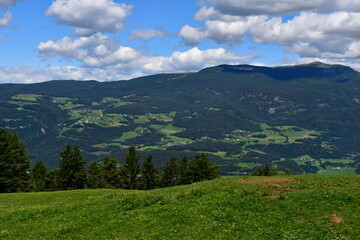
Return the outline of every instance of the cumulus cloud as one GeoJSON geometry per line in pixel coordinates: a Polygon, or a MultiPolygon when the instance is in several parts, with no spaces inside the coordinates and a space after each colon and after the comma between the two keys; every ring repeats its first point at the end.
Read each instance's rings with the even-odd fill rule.
{"type": "Polygon", "coordinates": [[[13,67],[0,67],[0,78],[2,83],[30,83],[46,81],[50,80],[52,78],[46,78],[49,77],[44,74],[43,74],[38,70],[32,67],[26,66],[15,66],[13,67]]]}
{"type": "Polygon", "coordinates": [[[127,47],[120,46],[113,44],[111,38],[99,33],[88,37],[82,37],[74,40],[69,37],[65,37],[56,41],[48,40],[50,41],[39,43],[38,48],[41,58],[47,58],[55,56],[62,56],[69,60],[76,60],[82,62],[87,67],[103,68],[115,65],[123,64],[124,69],[128,67],[125,65],[137,59],[141,55],[135,49],[127,47]]]}
{"type": "Polygon", "coordinates": [[[5,27],[12,21],[13,17],[13,16],[8,10],[4,15],[4,16],[0,18],[0,25],[1,27],[5,27]]]}
{"type": "Polygon", "coordinates": [[[327,12],[336,9],[340,10],[359,11],[360,9],[360,0],[331,0],[333,1],[325,0],[275,0],[271,1],[265,0],[208,0],[204,2],[211,5],[212,5],[216,11],[218,11],[224,14],[239,16],[267,15],[273,16],[280,15],[284,15],[293,13],[297,13],[305,11],[322,12],[327,12]]]}
{"type": "Polygon", "coordinates": [[[195,71],[207,67],[222,64],[237,64],[241,62],[246,62],[254,58],[256,56],[252,54],[250,55],[242,56],[236,53],[232,53],[227,50],[223,48],[213,49],[201,50],[196,47],[184,52],[177,52],[173,53],[170,57],[155,57],[149,58],[146,64],[144,65],[143,70],[148,73],[165,72],[195,71]]]}
{"type": "Polygon", "coordinates": [[[355,59],[360,57],[360,31],[360,0],[335,0],[331,1],[325,0],[276,0],[272,1],[264,0],[203,0],[201,9],[195,14],[195,20],[204,21],[204,27],[194,27],[186,25],[180,30],[179,35],[185,44],[191,46],[197,46],[205,39],[210,39],[218,43],[225,44],[232,46],[241,43],[245,34],[253,41],[260,44],[274,44],[284,46],[287,52],[299,54],[301,59],[328,59],[331,63],[346,60],[353,64],[355,59]],[[282,15],[294,14],[293,18],[287,15],[286,21],[282,15]]]}
{"type": "MultiPolygon", "coordinates": [[[[236,64],[248,61],[256,56],[250,55],[242,56],[238,54],[229,52],[228,50],[222,48],[216,49],[201,50],[197,48],[193,48],[187,51],[173,53],[170,57],[138,55],[137,58],[126,63],[116,62],[110,66],[101,68],[83,67],[74,66],[52,67],[41,69],[27,66],[7,67],[0,67],[0,82],[13,83],[29,83],[42,82],[52,80],[90,80],[105,81],[124,80],[142,76],[147,74],[173,72],[196,71],[203,68],[224,63],[231,64],[236,64]],[[127,69],[123,66],[127,66],[127,69]]],[[[59,51],[59,54],[64,52],[59,51]]]]}
{"type": "Polygon", "coordinates": [[[25,66],[17,66],[15,67],[0,67],[0,82],[7,83],[34,83],[47,81],[52,80],[92,80],[103,81],[126,80],[132,78],[143,76],[143,73],[136,72],[129,74],[122,74],[117,71],[113,70],[93,69],[85,68],[74,66],[52,67],[47,68],[43,69],[38,69],[33,67],[25,66]]]}
{"type": "Polygon", "coordinates": [[[360,54],[357,42],[360,35],[357,29],[360,29],[360,13],[338,12],[327,14],[314,13],[304,12],[290,21],[283,23],[281,18],[274,18],[268,21],[259,24],[258,28],[254,28],[249,31],[253,39],[259,43],[274,43],[287,46],[288,51],[298,53],[304,57],[315,57],[313,56],[346,58],[351,56],[355,56],[360,54]]]}
{"type": "Polygon", "coordinates": [[[62,56],[70,61],[75,60],[81,62],[85,68],[93,68],[102,69],[108,71],[116,71],[123,74],[130,74],[134,72],[138,72],[143,74],[148,73],[191,71],[198,70],[204,67],[226,63],[234,63],[245,62],[255,57],[255,55],[250,55],[242,56],[236,53],[232,53],[224,48],[201,50],[196,47],[184,52],[174,52],[170,57],[148,55],[135,49],[118,45],[113,43],[111,38],[101,34],[97,34],[89,37],[81,37],[77,39],[73,39],[65,37],[56,41],[49,41],[41,43],[38,46],[41,58],[48,58],[56,56],[62,56]]]}
{"type": "Polygon", "coordinates": [[[148,30],[133,30],[130,35],[129,38],[130,40],[139,39],[140,39],[146,42],[147,41],[153,38],[161,38],[165,36],[165,34],[163,31],[155,29],[150,29],[148,30]]]}
{"type": "Polygon", "coordinates": [[[194,28],[186,24],[180,31],[179,35],[187,45],[197,45],[201,43],[204,39],[208,38],[213,40],[221,44],[226,43],[230,45],[235,45],[241,42],[243,35],[252,28],[264,21],[268,17],[262,16],[252,16],[243,18],[236,21],[224,21],[214,20],[206,21],[205,27],[201,28],[194,28]]]}
{"type": "Polygon", "coordinates": [[[89,36],[98,32],[109,32],[113,33],[123,29],[126,23],[124,19],[131,13],[132,6],[120,3],[116,3],[112,0],[55,0],[46,12],[46,16],[54,16],[60,24],[65,24],[75,28],[76,35],[85,36],[89,36]]]}

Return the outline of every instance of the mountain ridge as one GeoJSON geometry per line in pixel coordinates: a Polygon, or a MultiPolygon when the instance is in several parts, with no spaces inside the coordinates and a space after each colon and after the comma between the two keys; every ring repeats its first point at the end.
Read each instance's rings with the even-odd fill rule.
{"type": "Polygon", "coordinates": [[[242,174],[250,172],[265,163],[270,163],[282,169],[290,165],[300,173],[323,172],[332,172],[331,167],[339,166],[353,173],[359,164],[357,149],[360,149],[360,129],[358,125],[360,106],[360,73],[346,66],[325,64],[316,62],[304,65],[273,67],[265,67],[246,65],[222,65],[206,68],[194,73],[180,73],[160,74],[141,77],[126,81],[103,82],[91,81],[57,80],[34,84],[0,85],[0,125],[16,132],[27,144],[32,160],[45,162],[50,169],[57,166],[58,153],[65,143],[77,144],[82,148],[88,160],[100,160],[108,154],[123,157],[128,146],[135,144],[143,155],[153,154],[159,167],[171,155],[178,157],[200,151],[207,152],[218,163],[222,165],[223,174],[242,174]],[[315,161],[309,164],[302,160],[306,156],[315,161]],[[285,146],[291,154],[284,152],[281,146],[285,146]]]}

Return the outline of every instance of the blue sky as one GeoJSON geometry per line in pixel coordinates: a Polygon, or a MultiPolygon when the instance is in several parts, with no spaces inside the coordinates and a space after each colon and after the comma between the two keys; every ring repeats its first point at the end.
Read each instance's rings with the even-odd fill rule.
{"type": "Polygon", "coordinates": [[[332,64],[339,63],[360,70],[360,0],[178,0],[40,0],[0,0],[0,83],[30,83],[58,79],[94,80],[105,81],[119,80],[157,73],[197,71],[205,67],[221,64],[251,64],[273,66],[277,65],[305,63],[315,61],[321,61],[332,64]]]}

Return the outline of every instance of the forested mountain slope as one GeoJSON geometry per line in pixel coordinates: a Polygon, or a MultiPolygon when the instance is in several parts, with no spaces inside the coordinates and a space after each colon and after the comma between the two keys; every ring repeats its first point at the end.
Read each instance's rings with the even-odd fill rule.
{"type": "Polygon", "coordinates": [[[17,85],[6,84],[0,85],[0,125],[16,132],[26,144],[32,160],[45,162],[50,169],[57,166],[59,153],[66,143],[79,145],[88,160],[100,160],[107,155],[116,155],[122,158],[128,146],[136,145],[143,155],[152,154],[155,162],[159,167],[171,156],[193,156],[195,152],[207,152],[216,163],[221,165],[223,174],[245,174],[266,163],[270,163],[282,171],[289,167],[295,173],[354,173],[360,162],[360,73],[346,66],[325,64],[317,62],[304,65],[277,67],[259,67],[247,65],[222,65],[204,69],[195,73],[163,74],[144,77],[127,81],[107,82],[102,83],[94,81],[51,81],[37,84],[17,85]]]}

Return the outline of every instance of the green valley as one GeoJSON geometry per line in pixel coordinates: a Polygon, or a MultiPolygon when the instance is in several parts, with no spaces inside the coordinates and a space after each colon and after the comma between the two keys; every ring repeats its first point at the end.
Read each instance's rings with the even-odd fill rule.
{"type": "Polygon", "coordinates": [[[223,175],[247,175],[267,162],[282,171],[289,169],[298,174],[312,173],[327,174],[339,174],[360,172],[360,128],[358,124],[360,77],[359,73],[345,66],[314,63],[305,65],[267,68],[244,65],[233,66],[223,65],[202,70],[196,73],[180,74],[161,74],[124,81],[102,83],[93,81],[52,81],[38,84],[20,85],[0,84],[0,125],[15,132],[26,142],[30,155],[30,159],[36,162],[41,160],[50,168],[57,168],[58,154],[61,148],[67,143],[78,145],[83,150],[87,161],[99,160],[108,155],[124,156],[129,146],[137,146],[143,159],[149,154],[153,154],[156,165],[161,167],[170,155],[179,158],[185,155],[192,157],[197,152],[206,152],[217,164],[221,165],[223,175]]]}

